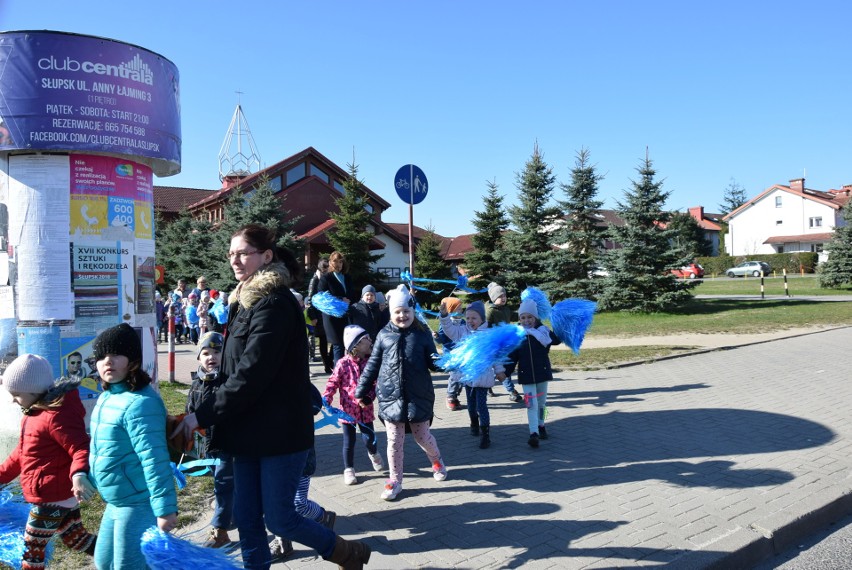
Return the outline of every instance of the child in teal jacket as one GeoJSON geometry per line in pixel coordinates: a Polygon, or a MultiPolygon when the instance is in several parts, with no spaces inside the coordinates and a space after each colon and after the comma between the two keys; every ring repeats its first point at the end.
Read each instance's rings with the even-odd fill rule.
{"type": "Polygon", "coordinates": [[[125,323],[103,331],[93,342],[93,351],[104,388],[93,411],[91,421],[90,471],[92,479],[107,505],[102,519],[94,559],[98,568],[146,568],[140,545],[142,532],[155,525],[167,533],[177,525],[177,499],[166,439],[166,410],[162,399],[150,385],[151,379],[141,367],[142,353],[140,340],[133,328],[125,323]]]}

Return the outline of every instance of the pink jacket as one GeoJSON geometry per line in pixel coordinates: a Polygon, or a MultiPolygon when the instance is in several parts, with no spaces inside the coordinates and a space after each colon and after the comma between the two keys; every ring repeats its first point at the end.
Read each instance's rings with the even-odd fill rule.
{"type": "MultiPolygon", "coordinates": [[[[369,423],[374,421],[374,413],[372,403],[364,408],[360,407],[354,396],[361,373],[367,362],[368,358],[358,359],[347,353],[343,358],[340,359],[328,380],[322,398],[331,405],[335,393],[340,391],[340,408],[355,419],[359,423],[369,423]]],[[[375,389],[366,394],[373,400],[375,399],[375,389]]]]}

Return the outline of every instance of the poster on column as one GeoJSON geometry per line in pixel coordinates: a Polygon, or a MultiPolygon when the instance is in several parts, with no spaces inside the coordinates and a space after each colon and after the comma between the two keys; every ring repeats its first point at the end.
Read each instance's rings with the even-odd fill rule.
{"type": "Polygon", "coordinates": [[[22,321],[52,321],[72,319],[74,311],[70,283],[69,237],[65,229],[69,225],[68,176],[69,156],[49,155],[18,155],[9,157],[9,243],[15,256],[16,274],[17,318],[22,321]]]}
{"type": "Polygon", "coordinates": [[[135,325],[143,327],[156,327],[154,293],[156,285],[155,264],[155,249],[153,240],[141,240],[137,239],[136,243],[134,260],[135,274],[135,325]]]}
{"type": "Polygon", "coordinates": [[[77,330],[81,333],[94,335],[99,331],[118,323],[120,311],[119,290],[119,277],[122,266],[127,263],[127,258],[131,256],[128,250],[123,256],[122,250],[114,244],[108,244],[101,242],[76,243],[72,243],[72,282],[77,330]]]}

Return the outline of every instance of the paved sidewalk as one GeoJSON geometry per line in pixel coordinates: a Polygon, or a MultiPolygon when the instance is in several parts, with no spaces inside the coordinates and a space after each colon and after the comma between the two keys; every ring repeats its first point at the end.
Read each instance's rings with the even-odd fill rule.
{"type": "MultiPolygon", "coordinates": [[[[385,475],[372,472],[364,449],[355,455],[360,484],[348,487],[342,483],[341,431],[327,426],[317,432],[318,469],[312,485],[312,498],[338,514],[336,530],[346,538],[365,539],[374,550],[369,568],[621,568],[626,567],[747,568],[823,524],[852,511],[852,416],[852,384],[849,380],[852,327],[618,369],[560,374],[550,387],[548,430],[552,436],[537,449],[528,448],[525,410],[503,395],[490,399],[493,447],[482,451],[468,432],[468,417],[464,411],[449,412],[443,405],[446,376],[436,375],[437,406],[433,429],[449,469],[448,481],[434,482],[426,457],[410,437],[407,441],[404,490],[394,503],[378,499],[385,475]]],[[[296,544],[295,556],[275,568],[331,567],[306,548],[296,544]]],[[[191,347],[178,347],[178,379],[186,380],[195,363],[191,347]]],[[[160,378],[166,377],[166,356],[160,355],[160,378]]],[[[327,376],[321,374],[314,381],[321,388],[327,376]]],[[[380,448],[386,444],[385,433],[379,430],[380,448]]]]}

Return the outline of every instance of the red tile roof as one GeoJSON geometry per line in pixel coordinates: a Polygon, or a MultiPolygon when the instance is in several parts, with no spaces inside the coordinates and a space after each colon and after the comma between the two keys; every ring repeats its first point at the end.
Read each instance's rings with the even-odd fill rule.
{"type": "Polygon", "coordinates": [[[181,209],[212,195],[215,191],[211,190],[192,188],[164,186],[153,186],[153,199],[155,209],[165,212],[171,212],[178,213],[181,209]]]}
{"type": "Polygon", "coordinates": [[[801,243],[818,243],[830,241],[834,233],[828,232],[826,233],[819,233],[783,236],[772,236],[768,238],[762,243],[767,244],[801,243]]]}

